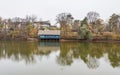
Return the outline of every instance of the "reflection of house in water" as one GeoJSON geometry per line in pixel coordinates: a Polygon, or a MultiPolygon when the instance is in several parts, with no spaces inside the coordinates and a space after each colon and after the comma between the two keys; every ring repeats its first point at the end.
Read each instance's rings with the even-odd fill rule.
{"type": "Polygon", "coordinates": [[[59,46],[59,42],[40,42],[40,46],[52,46],[50,47],[55,46],[59,46]]]}
{"type": "Polygon", "coordinates": [[[59,42],[40,42],[40,46],[38,46],[39,53],[40,52],[44,54],[48,54],[52,52],[53,51],[58,51],[60,49],[59,42]]]}

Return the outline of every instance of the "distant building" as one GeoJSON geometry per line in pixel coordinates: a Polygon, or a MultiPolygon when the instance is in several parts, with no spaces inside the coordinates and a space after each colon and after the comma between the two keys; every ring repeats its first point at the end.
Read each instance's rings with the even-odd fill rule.
{"type": "Polygon", "coordinates": [[[41,27],[50,27],[51,25],[50,21],[40,21],[41,27]]]}
{"type": "Polygon", "coordinates": [[[45,30],[46,28],[50,28],[51,27],[51,23],[48,21],[36,21],[38,22],[34,22],[33,24],[35,28],[38,28],[38,30],[45,30]]]}

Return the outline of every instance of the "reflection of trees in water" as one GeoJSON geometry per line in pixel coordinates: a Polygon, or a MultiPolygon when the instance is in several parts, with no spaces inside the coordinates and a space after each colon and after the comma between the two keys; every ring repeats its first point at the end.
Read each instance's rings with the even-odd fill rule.
{"type": "Polygon", "coordinates": [[[18,41],[14,42],[10,41],[12,42],[1,42],[0,45],[4,46],[0,49],[0,58],[4,58],[11,59],[17,61],[25,60],[26,62],[27,63],[36,61],[34,60],[34,56],[31,54],[36,54],[37,49],[36,45],[37,46],[36,44],[38,43],[33,42],[35,43],[27,42],[16,42],[18,41]]]}
{"type": "MultiPolygon", "coordinates": [[[[63,65],[71,65],[74,61],[74,59],[80,59],[85,63],[86,63],[88,67],[94,69],[92,68],[96,68],[99,67],[100,63],[99,64],[99,59],[103,57],[104,54],[107,54],[110,62],[111,64],[111,66],[116,67],[120,67],[120,48],[119,43],[89,43],[74,43],[70,42],[72,43],[66,42],[68,43],[60,43],[60,54],[57,56],[56,61],[58,64],[63,65]]],[[[38,44],[40,43],[36,42],[19,42],[15,41],[13,42],[11,41],[7,42],[7,41],[5,42],[1,41],[0,44],[0,58],[12,59],[12,60],[16,61],[20,61],[24,60],[27,63],[31,63],[35,62],[36,58],[36,56],[41,56],[39,57],[45,56],[49,56],[50,53],[54,51],[54,49],[57,50],[59,49],[59,45],[55,46],[51,45],[53,46],[43,46],[38,44]]]]}
{"type": "Polygon", "coordinates": [[[108,57],[110,61],[112,66],[114,67],[118,67],[119,66],[120,68],[120,48],[119,44],[115,44],[117,45],[113,45],[110,49],[109,47],[108,53],[108,57]]]}
{"type": "Polygon", "coordinates": [[[95,57],[91,57],[88,55],[86,64],[87,64],[88,67],[92,69],[95,69],[99,67],[99,63],[97,58],[95,57]]]}
{"type": "Polygon", "coordinates": [[[35,62],[36,58],[35,60],[35,55],[39,56],[38,55],[40,56],[45,55],[46,55],[46,56],[50,54],[52,52],[48,50],[49,51],[43,52],[42,50],[38,50],[38,46],[39,46],[38,42],[22,42],[18,41],[20,42],[14,41],[15,42],[11,41],[5,41],[7,42],[3,41],[1,42],[0,43],[0,58],[13,59],[11,60],[18,61],[22,61],[23,60],[27,63],[31,63],[35,62]]]}
{"type": "Polygon", "coordinates": [[[73,51],[71,50],[65,55],[67,56],[57,56],[57,63],[64,66],[67,65],[71,65],[73,62],[73,57],[72,59],[73,51]]]}
{"type": "Polygon", "coordinates": [[[78,59],[80,58],[81,59],[86,63],[88,67],[94,69],[92,68],[96,68],[99,67],[100,63],[99,64],[99,59],[103,57],[103,55],[107,53],[111,64],[113,67],[117,67],[120,66],[120,49],[119,51],[120,47],[119,44],[111,43],[61,43],[60,49],[60,51],[61,49],[60,54],[57,59],[58,64],[63,65],[71,65],[73,61],[73,59],[77,58],[78,59]],[[70,51],[71,53],[72,51],[72,55],[68,57],[68,56],[66,55],[71,54],[70,51]],[[72,62],[67,60],[70,60],[71,58],[72,62]]]}
{"type": "Polygon", "coordinates": [[[103,49],[102,49],[98,47],[102,45],[103,44],[96,45],[98,44],[86,43],[80,43],[82,44],[78,44],[80,53],[79,54],[79,55],[84,62],[86,63],[89,68],[94,69],[99,67],[99,64],[98,59],[101,59],[99,58],[103,56],[103,49]]]}
{"type": "Polygon", "coordinates": [[[73,52],[75,52],[72,50],[77,49],[75,48],[77,47],[72,44],[70,44],[66,42],[67,43],[61,43],[60,46],[60,53],[58,57],[57,55],[57,63],[61,65],[71,65],[73,62],[73,54],[74,56],[73,52]]]}

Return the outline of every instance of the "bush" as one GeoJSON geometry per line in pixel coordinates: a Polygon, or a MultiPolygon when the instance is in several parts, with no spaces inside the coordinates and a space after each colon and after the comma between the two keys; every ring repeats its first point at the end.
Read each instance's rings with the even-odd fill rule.
{"type": "Polygon", "coordinates": [[[92,34],[90,30],[85,26],[87,25],[82,25],[84,26],[80,27],[80,32],[78,32],[79,37],[77,38],[82,39],[87,39],[91,40],[92,38],[92,34]]]}

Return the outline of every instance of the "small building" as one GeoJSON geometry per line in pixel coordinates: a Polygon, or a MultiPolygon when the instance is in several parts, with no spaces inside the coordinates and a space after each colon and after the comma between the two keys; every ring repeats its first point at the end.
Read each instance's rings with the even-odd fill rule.
{"type": "Polygon", "coordinates": [[[40,21],[41,27],[50,27],[51,25],[49,21],[40,21]]]}
{"type": "Polygon", "coordinates": [[[39,30],[38,33],[40,41],[41,40],[59,40],[60,38],[60,30],[39,30]]]}

